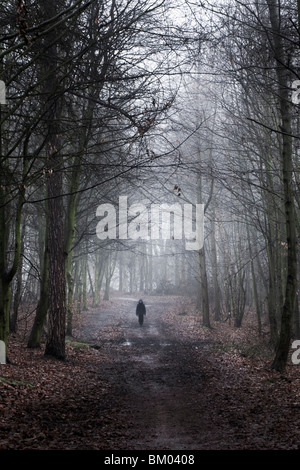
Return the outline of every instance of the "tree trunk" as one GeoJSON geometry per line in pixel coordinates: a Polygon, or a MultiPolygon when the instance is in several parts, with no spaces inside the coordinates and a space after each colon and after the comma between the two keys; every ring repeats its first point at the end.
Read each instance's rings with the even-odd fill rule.
{"type": "MultiPolygon", "coordinates": [[[[45,355],[50,355],[58,359],[65,359],[65,327],[66,309],[65,286],[65,267],[64,244],[64,230],[63,223],[64,217],[62,195],[63,190],[62,183],[62,173],[60,168],[56,167],[49,175],[48,180],[49,208],[49,316],[47,341],[45,351],[45,355]]],[[[56,156],[50,161],[56,166],[56,156]]],[[[52,140],[51,145],[54,145],[52,140]]]]}
{"type": "MultiPolygon", "coordinates": [[[[57,41],[58,31],[54,28],[46,38],[45,51],[47,57],[45,91],[47,99],[45,116],[48,147],[47,152],[48,167],[47,180],[49,227],[49,307],[48,329],[45,355],[54,357],[58,359],[65,359],[65,320],[66,316],[65,281],[64,231],[63,188],[63,158],[60,153],[61,141],[61,130],[60,122],[63,104],[60,86],[58,63],[58,45],[57,41]]],[[[45,13],[45,19],[53,18],[57,13],[57,5],[52,2],[43,2],[45,13]]]]}
{"type": "Polygon", "coordinates": [[[201,279],[201,302],[202,312],[203,326],[209,328],[211,327],[210,323],[209,306],[208,285],[207,276],[206,264],[205,251],[204,247],[199,250],[199,260],[201,279]]]}
{"type": "Polygon", "coordinates": [[[47,222],[46,224],[46,231],[44,253],[43,265],[41,282],[40,289],[40,296],[39,301],[37,307],[35,318],[30,335],[28,340],[27,347],[30,348],[40,348],[41,344],[41,338],[47,315],[48,311],[49,303],[49,258],[48,239],[48,235],[47,222]]]}
{"type": "Polygon", "coordinates": [[[94,308],[99,306],[100,298],[100,293],[103,279],[104,275],[105,262],[103,260],[101,256],[101,252],[99,250],[95,255],[95,266],[94,275],[95,279],[94,280],[93,301],[93,306],[94,308]]]}
{"type": "Polygon", "coordinates": [[[288,70],[285,66],[285,55],[280,27],[279,6],[274,0],[268,0],[268,5],[272,27],[274,51],[277,64],[276,68],[279,90],[278,89],[281,116],[282,120],[281,128],[282,134],[282,153],[283,193],[285,212],[286,240],[287,244],[287,268],[285,294],[284,302],[281,313],[281,327],[279,340],[272,366],[276,370],[281,372],[285,369],[290,347],[292,320],[294,313],[297,288],[297,246],[295,214],[292,177],[293,177],[291,115],[289,99],[289,79],[288,70]]]}
{"type": "MultiPolygon", "coordinates": [[[[17,271],[19,264],[21,252],[21,217],[25,191],[23,188],[20,192],[17,203],[16,214],[12,219],[14,223],[14,246],[13,259],[10,269],[8,265],[7,255],[9,243],[9,226],[7,218],[10,207],[10,203],[6,204],[5,184],[0,185],[0,340],[4,342],[7,352],[7,343],[9,332],[10,306],[11,294],[11,283],[17,271]]],[[[0,176],[1,174],[1,167],[0,169],[0,176]]]]}
{"type": "Polygon", "coordinates": [[[249,229],[248,224],[247,226],[247,235],[249,251],[250,260],[251,266],[251,270],[252,284],[254,300],[257,319],[258,333],[260,336],[262,331],[261,316],[261,306],[258,294],[256,278],[256,273],[254,267],[254,261],[251,244],[249,229]]]}
{"type": "MultiPolygon", "coordinates": [[[[10,320],[10,332],[16,333],[17,331],[17,325],[18,313],[21,299],[22,291],[22,284],[23,262],[23,256],[21,256],[17,272],[16,279],[16,288],[14,293],[13,304],[13,309],[12,314],[10,320]]],[[[21,239],[21,253],[25,252],[24,251],[25,224],[25,222],[23,222],[22,232],[21,239]]]]}
{"type": "Polygon", "coordinates": [[[106,258],[105,278],[105,290],[103,300],[109,300],[110,292],[110,288],[111,280],[113,276],[116,264],[116,262],[117,258],[115,254],[113,258],[111,252],[108,252],[107,259],[106,258]]]}
{"type": "MultiPolygon", "coordinates": [[[[200,280],[201,286],[199,286],[201,291],[201,302],[202,314],[203,326],[209,328],[211,327],[210,322],[210,308],[209,303],[208,284],[207,275],[206,260],[205,247],[204,245],[199,251],[200,280]]],[[[200,205],[202,202],[202,186],[201,177],[198,177],[197,188],[197,201],[200,205]]],[[[205,206],[205,210],[208,208],[209,200],[205,206]]],[[[212,192],[213,183],[211,186],[211,190],[212,192]]],[[[198,300],[200,293],[198,291],[198,300]]],[[[199,305],[199,299],[198,302],[199,305]]]]}
{"type": "Polygon", "coordinates": [[[88,258],[88,254],[85,254],[83,257],[82,261],[81,259],[82,271],[82,310],[87,312],[88,308],[87,287],[87,274],[88,258]]]}
{"type": "Polygon", "coordinates": [[[214,317],[215,321],[220,321],[221,317],[221,313],[220,292],[218,276],[218,270],[217,251],[215,233],[215,211],[213,207],[213,211],[211,223],[211,254],[212,272],[214,291],[214,317]]]}

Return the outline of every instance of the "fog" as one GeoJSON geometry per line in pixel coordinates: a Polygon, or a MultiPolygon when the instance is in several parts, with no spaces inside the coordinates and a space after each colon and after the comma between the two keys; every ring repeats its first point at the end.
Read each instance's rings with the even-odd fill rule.
{"type": "Polygon", "coordinates": [[[193,300],[204,326],[231,317],[236,328],[242,327],[245,312],[252,311],[260,335],[263,321],[268,323],[270,339],[276,353],[274,367],[284,370],[292,336],[299,337],[299,314],[296,308],[299,220],[298,176],[299,164],[298,140],[299,118],[297,99],[298,55],[298,10],[287,1],[279,5],[268,0],[247,5],[242,2],[135,1],[41,2],[2,2],[0,16],[2,29],[0,78],[1,150],[0,220],[1,224],[0,259],[1,276],[0,339],[6,346],[10,333],[17,330],[19,311],[31,312],[32,329],[28,339],[28,347],[39,347],[42,328],[47,323],[48,337],[45,354],[65,358],[65,334],[72,334],[73,312],[95,308],[113,294],[187,296],[193,300]]]}

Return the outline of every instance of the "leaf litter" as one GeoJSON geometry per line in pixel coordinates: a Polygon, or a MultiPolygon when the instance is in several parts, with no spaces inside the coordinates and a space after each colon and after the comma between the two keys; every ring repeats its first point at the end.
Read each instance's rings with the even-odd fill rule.
{"type": "Polygon", "coordinates": [[[248,311],[242,328],[235,328],[227,322],[212,322],[212,329],[201,327],[201,315],[190,300],[177,296],[145,298],[149,306],[144,326],[140,328],[134,314],[134,302],[131,298],[114,296],[110,302],[102,302],[99,308],[76,314],[74,320],[74,336],[66,341],[67,358],[63,362],[43,356],[44,342],[37,351],[26,348],[26,332],[23,325],[19,325],[18,334],[10,335],[8,352],[11,363],[0,366],[0,450],[97,450],[118,449],[231,450],[298,450],[300,441],[300,376],[298,367],[289,362],[284,375],[271,370],[272,352],[268,344],[267,325],[262,336],[257,335],[254,313],[248,311]]]}

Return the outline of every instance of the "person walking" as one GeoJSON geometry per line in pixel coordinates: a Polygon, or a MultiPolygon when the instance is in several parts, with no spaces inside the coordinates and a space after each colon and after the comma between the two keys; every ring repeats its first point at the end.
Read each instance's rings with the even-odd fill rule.
{"type": "Polygon", "coordinates": [[[139,324],[142,326],[144,321],[144,315],[146,315],[146,308],[144,303],[142,299],[141,298],[138,302],[136,309],[136,314],[138,317],[139,324]]]}

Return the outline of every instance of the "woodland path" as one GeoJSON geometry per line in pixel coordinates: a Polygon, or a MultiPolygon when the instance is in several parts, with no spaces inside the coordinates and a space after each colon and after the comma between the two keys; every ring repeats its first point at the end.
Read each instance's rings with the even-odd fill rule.
{"type": "Polygon", "coordinates": [[[66,340],[67,358],[64,362],[44,356],[43,351],[27,349],[23,332],[10,338],[9,350],[12,363],[1,366],[0,387],[0,450],[97,450],[106,452],[121,451],[172,451],[190,452],[214,450],[300,450],[300,368],[290,365],[284,375],[271,371],[269,364],[270,357],[253,351],[257,338],[252,321],[239,330],[223,322],[210,330],[202,327],[197,313],[184,297],[149,297],[144,299],[147,307],[147,315],[143,327],[139,326],[135,312],[137,299],[130,296],[115,296],[106,302],[102,301],[100,307],[80,313],[74,318],[73,337],[66,340]]]}
{"type": "Polygon", "coordinates": [[[102,350],[111,360],[107,363],[102,365],[101,376],[106,382],[110,391],[112,414],[117,432],[111,443],[113,450],[234,450],[253,449],[286,448],[288,436],[284,436],[282,443],[277,428],[276,415],[268,428],[266,418],[270,419],[268,411],[264,412],[259,400],[265,396],[269,401],[269,390],[263,386],[263,390],[258,390],[259,395],[256,400],[252,379],[249,368],[236,367],[229,362],[217,362],[211,353],[213,341],[193,335],[193,319],[187,314],[186,321],[170,322],[170,316],[165,313],[177,308],[177,312],[173,318],[183,320],[182,314],[186,313],[179,309],[177,298],[151,297],[144,299],[147,307],[147,314],[144,324],[141,328],[134,313],[137,299],[130,297],[116,299],[120,304],[120,311],[116,312],[116,308],[92,315],[87,327],[81,326],[80,334],[84,339],[100,344],[102,350]],[[114,328],[114,340],[110,338],[114,328]]]}
{"type": "Polygon", "coordinates": [[[112,394],[119,403],[120,411],[118,419],[127,423],[127,429],[120,438],[118,449],[144,450],[149,449],[171,449],[175,450],[194,449],[210,449],[219,441],[223,439],[221,427],[211,422],[208,399],[205,388],[205,373],[197,364],[199,343],[181,341],[180,337],[176,337],[168,324],[164,320],[164,313],[168,299],[146,299],[147,313],[144,324],[140,326],[134,313],[137,299],[127,298],[118,319],[113,311],[101,312],[101,317],[97,315],[93,322],[93,330],[89,327],[81,329],[81,337],[92,342],[97,341],[97,333],[113,326],[120,331],[115,341],[102,342],[102,346],[113,359],[112,363],[102,369],[102,377],[110,383],[112,394]]]}

